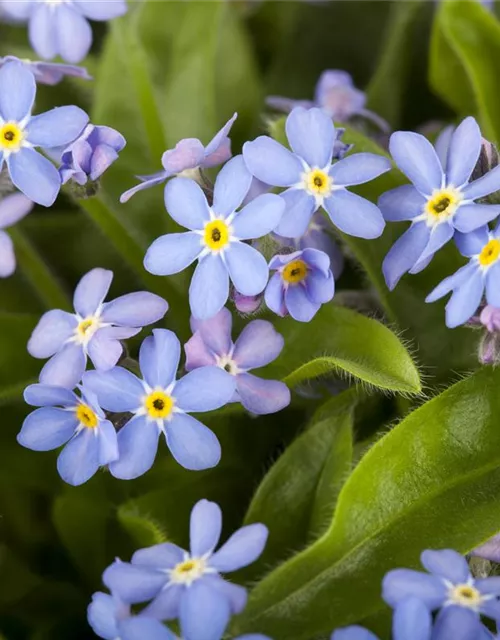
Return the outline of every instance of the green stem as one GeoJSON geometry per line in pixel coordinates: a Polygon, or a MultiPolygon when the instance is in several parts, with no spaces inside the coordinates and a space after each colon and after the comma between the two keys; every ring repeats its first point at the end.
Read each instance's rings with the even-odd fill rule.
{"type": "Polygon", "coordinates": [[[14,243],[16,255],[21,268],[24,274],[30,282],[40,298],[48,308],[59,308],[66,309],[72,306],[70,299],[57,279],[46,264],[35,248],[18,226],[9,229],[9,233],[14,243]]]}

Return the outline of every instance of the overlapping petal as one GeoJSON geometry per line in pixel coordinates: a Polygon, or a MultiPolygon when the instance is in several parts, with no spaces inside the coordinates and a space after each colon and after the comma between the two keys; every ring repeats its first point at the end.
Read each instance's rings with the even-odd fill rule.
{"type": "Polygon", "coordinates": [[[227,404],[231,399],[235,390],[235,381],[234,377],[219,367],[213,366],[209,366],[196,369],[188,373],[177,382],[174,388],[173,393],[177,405],[182,411],[189,412],[202,412],[215,410],[227,404]]]}
{"type": "Polygon", "coordinates": [[[285,187],[289,187],[299,182],[303,167],[300,159],[282,145],[267,136],[261,136],[253,141],[247,142],[243,145],[243,156],[250,173],[263,182],[274,186],[285,187]]]}
{"type": "Polygon", "coordinates": [[[310,167],[324,168],[331,163],[333,147],[336,136],[335,128],[332,120],[323,110],[318,108],[306,109],[302,107],[295,107],[286,120],[286,134],[291,147],[295,154],[304,159],[310,167]]]}
{"type": "Polygon", "coordinates": [[[178,177],[169,181],[165,188],[165,205],[169,214],[177,223],[190,230],[202,230],[205,224],[210,218],[210,212],[208,203],[205,194],[199,185],[193,180],[189,178],[178,177]]]}
{"type": "Polygon", "coordinates": [[[221,454],[220,444],[214,433],[199,421],[187,414],[177,413],[165,426],[167,443],[173,456],[182,467],[191,470],[203,470],[216,466],[220,460],[221,454]]]}

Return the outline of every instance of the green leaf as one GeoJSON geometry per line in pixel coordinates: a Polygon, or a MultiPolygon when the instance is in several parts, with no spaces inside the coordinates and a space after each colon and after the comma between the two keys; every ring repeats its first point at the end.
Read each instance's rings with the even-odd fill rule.
{"type": "Polygon", "coordinates": [[[496,143],[500,143],[500,116],[497,97],[500,91],[500,25],[497,19],[480,3],[451,0],[442,3],[434,27],[431,51],[430,78],[435,91],[462,116],[474,114],[478,117],[485,137],[496,143]]]}
{"type": "Polygon", "coordinates": [[[117,516],[120,523],[128,533],[138,548],[142,548],[152,546],[166,541],[166,536],[161,526],[152,518],[148,515],[144,515],[133,500],[121,506],[118,510],[117,516]]]}
{"type": "Polygon", "coordinates": [[[333,304],[323,306],[310,323],[299,323],[288,317],[275,322],[276,329],[285,337],[285,348],[280,358],[268,371],[281,376],[289,386],[295,386],[304,381],[327,373],[338,372],[351,375],[373,386],[387,390],[408,393],[419,393],[421,389],[418,371],[409,354],[396,335],[378,321],[367,318],[356,312],[333,304]]]}
{"type": "Polygon", "coordinates": [[[254,590],[236,632],[241,633],[256,629],[277,639],[301,640],[329,632],[335,626],[342,626],[363,620],[382,611],[385,606],[380,597],[380,584],[385,573],[395,567],[418,567],[420,552],[426,548],[453,548],[461,552],[468,552],[497,532],[500,519],[500,432],[498,428],[500,370],[485,368],[418,408],[368,451],[341,490],[332,526],[321,539],[268,575],[254,590]]]}
{"type": "MultiPolygon", "coordinates": [[[[19,389],[19,385],[28,384],[33,378],[38,377],[41,363],[28,354],[26,347],[29,338],[38,320],[36,316],[25,314],[18,314],[0,313],[0,398],[2,389],[8,398],[19,389]]],[[[22,395],[18,394],[20,400],[22,395]]]]}
{"type": "Polygon", "coordinates": [[[0,547],[0,574],[3,578],[0,582],[0,607],[10,606],[19,601],[37,587],[41,582],[41,578],[33,573],[24,563],[22,559],[18,558],[9,548],[2,544],[0,547]]]}
{"type": "Polygon", "coordinates": [[[340,487],[346,477],[351,464],[353,410],[357,400],[356,389],[345,392],[328,402],[328,408],[323,411],[321,420],[313,422],[283,453],[267,474],[256,491],[245,518],[245,524],[260,522],[269,527],[269,537],[264,552],[257,562],[244,572],[245,579],[253,579],[262,573],[263,568],[271,566],[289,556],[292,552],[301,547],[321,530],[325,522],[331,520],[334,506],[340,487]]]}

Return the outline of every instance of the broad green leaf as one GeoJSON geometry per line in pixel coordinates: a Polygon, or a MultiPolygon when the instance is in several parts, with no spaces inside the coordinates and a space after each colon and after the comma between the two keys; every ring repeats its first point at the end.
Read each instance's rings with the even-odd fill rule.
{"type": "Polygon", "coordinates": [[[279,360],[269,369],[275,375],[281,375],[289,386],[294,386],[304,381],[330,372],[351,375],[373,386],[393,391],[412,393],[418,393],[421,389],[418,371],[406,349],[394,333],[378,321],[365,317],[358,313],[336,305],[330,304],[323,306],[310,323],[305,324],[297,322],[288,317],[275,322],[276,329],[285,337],[285,347],[279,360]]]}
{"type": "Polygon", "coordinates": [[[263,568],[272,566],[303,546],[322,529],[325,521],[330,522],[340,486],[347,476],[351,463],[353,410],[357,400],[356,390],[352,389],[341,394],[328,403],[328,409],[323,412],[321,420],[313,422],[284,452],[266,475],[255,493],[245,518],[245,524],[261,522],[269,528],[269,537],[264,552],[257,562],[243,572],[246,580],[253,579],[262,573],[263,568]]]}
{"type": "Polygon", "coordinates": [[[380,597],[380,584],[385,573],[393,567],[418,567],[420,552],[426,548],[454,548],[461,552],[468,552],[497,532],[500,520],[500,432],[498,428],[500,370],[485,368],[428,402],[411,414],[368,451],[341,490],[332,526],[321,539],[268,575],[252,592],[248,606],[235,630],[237,634],[255,629],[277,639],[300,640],[327,633],[334,627],[359,622],[382,611],[385,606],[380,597]]]}
{"type": "Polygon", "coordinates": [[[500,23],[480,2],[465,2],[461,0],[451,0],[442,3],[435,24],[431,54],[430,77],[434,90],[462,116],[474,114],[479,118],[484,136],[493,142],[500,143],[500,117],[497,98],[500,91],[500,23]]]}
{"type": "Polygon", "coordinates": [[[138,548],[142,548],[155,545],[166,541],[165,533],[160,525],[156,522],[151,517],[140,512],[135,503],[132,501],[121,506],[118,510],[117,514],[118,520],[130,536],[138,548]]]}

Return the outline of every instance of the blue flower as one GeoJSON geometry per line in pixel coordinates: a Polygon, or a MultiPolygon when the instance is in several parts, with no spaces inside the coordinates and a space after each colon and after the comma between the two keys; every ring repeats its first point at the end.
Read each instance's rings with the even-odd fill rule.
{"type": "Polygon", "coordinates": [[[427,573],[404,569],[398,569],[388,572],[383,581],[383,598],[390,606],[395,607],[408,597],[415,597],[422,601],[429,611],[441,610],[441,625],[452,624],[457,612],[462,608],[474,613],[476,618],[481,614],[494,619],[500,619],[500,576],[477,580],[472,577],[466,560],[454,550],[442,550],[438,551],[426,550],[421,554],[421,561],[427,573]]]}
{"type": "Polygon", "coordinates": [[[6,196],[0,202],[0,278],[4,278],[13,274],[16,266],[16,262],[13,243],[10,236],[3,230],[13,225],[30,213],[34,206],[33,202],[21,193],[14,193],[6,196]]]}
{"type": "Polygon", "coordinates": [[[286,132],[292,151],[265,135],[243,145],[243,155],[249,171],[258,179],[273,186],[287,188],[280,196],[286,201],[286,210],[276,232],[285,237],[295,238],[304,234],[314,212],[321,206],[325,208],[334,224],[346,234],[369,239],[380,236],[384,228],[384,220],[377,206],[365,199],[347,190],[347,187],[366,183],[391,169],[390,161],[384,157],[369,153],[354,154],[332,164],[333,149],[337,134],[332,120],[322,110],[315,108],[308,110],[297,106],[286,120],[286,132]]]}
{"type": "Polygon", "coordinates": [[[231,143],[228,136],[232,126],[237,117],[236,112],[205,147],[199,139],[191,138],[180,140],[174,149],[166,151],[162,157],[162,163],[164,170],[150,176],[138,176],[141,183],[122,194],[120,200],[123,204],[138,192],[162,183],[172,176],[179,175],[186,177],[197,177],[201,168],[210,168],[223,164],[231,158],[231,143]]]}
{"type": "Polygon", "coordinates": [[[124,602],[132,604],[152,601],[141,613],[163,620],[171,620],[179,618],[183,637],[192,640],[202,640],[209,628],[213,638],[221,637],[232,614],[240,613],[246,605],[247,593],[243,587],[228,582],[219,574],[235,571],[252,563],[262,554],[269,532],[263,524],[251,524],[236,531],[219,550],[215,550],[221,535],[222,519],[221,511],[217,504],[201,499],[192,509],[190,525],[190,552],[185,551],[173,543],[163,543],[134,553],[131,564],[117,561],[106,570],[103,577],[106,586],[124,602]]]}
{"type": "Polygon", "coordinates": [[[107,372],[89,371],[84,376],[85,384],[95,392],[102,406],[111,412],[128,412],[134,415],[119,432],[118,441],[120,456],[118,461],[110,465],[110,472],[119,479],[130,479],[140,476],[150,469],[156,456],[160,434],[164,434],[167,445],[176,461],[187,469],[196,470],[211,468],[219,463],[221,452],[219,442],[213,432],[188,413],[211,411],[219,408],[230,402],[235,390],[235,382],[233,377],[218,367],[203,367],[189,373],[176,382],[176,375],[180,358],[180,344],[175,334],[168,330],[158,329],[141,344],[139,360],[143,380],[122,367],[116,367],[107,372]]]}
{"type": "Polygon", "coordinates": [[[106,418],[93,392],[84,386],[80,388],[81,398],[66,388],[41,384],[34,384],[26,388],[24,395],[25,400],[30,405],[40,407],[28,415],[17,438],[18,442],[23,446],[36,451],[48,451],[58,448],[67,443],[57,459],[57,469],[63,480],[72,485],[80,485],[90,479],[100,467],[108,464],[118,458],[118,449],[115,428],[106,418]]]}
{"type": "Polygon", "coordinates": [[[198,259],[198,263],[189,288],[189,297],[192,314],[196,319],[205,320],[215,316],[224,306],[229,296],[229,277],[240,294],[251,296],[262,292],[267,284],[269,272],[265,259],[259,252],[243,241],[259,238],[271,232],[279,224],[285,204],[280,196],[266,193],[254,199],[241,210],[237,210],[248,192],[252,178],[245,166],[242,156],[237,156],[228,162],[219,173],[215,182],[213,206],[210,207],[202,190],[196,182],[187,178],[176,178],[169,182],[165,191],[165,202],[168,212],[176,222],[190,230],[186,233],[167,234],[156,239],[148,250],[144,262],[146,270],[156,275],[170,275],[180,272],[198,259]]]}
{"type": "Polygon", "coordinates": [[[22,60],[10,55],[4,57],[0,57],[0,68],[9,62],[15,61],[21,63],[29,69],[33,74],[38,83],[52,86],[57,84],[65,77],[73,77],[88,80],[92,80],[86,69],[81,67],[59,63],[53,63],[42,61],[34,61],[23,59],[22,60]]]}
{"type": "Polygon", "coordinates": [[[224,308],[210,320],[200,321],[192,319],[191,326],[194,334],[185,345],[186,361],[186,369],[190,371],[205,366],[212,365],[217,366],[234,376],[236,383],[236,392],[233,401],[239,401],[249,411],[258,415],[274,413],[286,407],[290,402],[290,392],[286,385],[279,381],[262,379],[249,373],[252,369],[263,367],[275,360],[283,349],[284,341],[281,335],[277,333],[271,323],[263,320],[254,320],[245,327],[234,344],[231,339],[232,317],[228,309],[224,308]]]}
{"type": "Polygon", "coordinates": [[[314,100],[295,100],[277,96],[270,96],[265,100],[268,105],[280,111],[289,112],[298,107],[310,108],[315,107],[321,108],[329,117],[338,122],[346,122],[356,116],[361,116],[371,121],[384,131],[389,131],[389,124],[375,113],[365,108],[366,100],[366,94],[355,87],[351,75],[345,71],[337,70],[326,70],[321,75],[316,86],[314,100]]]}
{"type": "Polygon", "coordinates": [[[384,260],[383,270],[387,285],[392,290],[405,272],[415,273],[425,268],[435,253],[451,239],[456,231],[468,233],[496,218],[500,212],[500,206],[484,204],[475,204],[475,200],[487,196],[500,188],[500,165],[473,182],[469,181],[480,154],[482,141],[480,130],[474,118],[468,117],[460,124],[448,140],[445,135],[435,149],[424,136],[411,132],[396,132],[390,138],[390,151],[397,165],[413,184],[401,186],[382,195],[378,203],[386,221],[413,221],[410,227],[395,243],[384,260]]]}
{"type": "Polygon", "coordinates": [[[59,173],[52,163],[36,151],[35,147],[48,149],[69,144],[78,137],[88,122],[88,116],[79,108],[75,106],[59,107],[38,116],[30,116],[36,93],[36,83],[33,75],[21,62],[9,62],[0,69],[0,171],[5,160],[12,183],[30,199],[45,206],[51,206],[59,193],[61,182],[59,173]]]}
{"type": "Polygon", "coordinates": [[[111,368],[118,362],[123,350],[120,340],[134,336],[145,326],[158,321],[164,316],[168,308],[167,302],[155,294],[142,291],[124,295],[108,303],[104,302],[113,278],[113,272],[97,268],[87,273],[80,281],[75,290],[73,303],[77,313],[73,314],[58,309],[49,311],[44,314],[35,328],[28,343],[28,351],[34,357],[43,359],[50,358],[43,368],[39,378],[42,383],[73,388],[79,382],[86,367],[87,355],[97,369],[106,370],[111,368]]]}
{"type": "Polygon", "coordinates": [[[62,152],[61,165],[59,169],[63,185],[73,179],[78,185],[85,185],[89,179],[95,182],[118,158],[118,154],[126,145],[125,139],[118,131],[106,126],[100,126],[88,125],[80,137],[62,152]]]}
{"type": "Polygon", "coordinates": [[[444,279],[426,298],[426,302],[433,302],[452,292],[452,296],[446,306],[446,325],[452,329],[466,322],[474,315],[481,303],[484,292],[487,303],[495,307],[500,307],[500,223],[494,231],[489,231],[487,225],[467,234],[456,234],[455,241],[461,253],[470,259],[469,263],[460,269],[454,274],[444,279]]]}
{"type": "Polygon", "coordinates": [[[271,278],[265,292],[265,300],[268,307],[277,314],[283,316],[288,312],[294,319],[303,322],[309,322],[317,312],[323,303],[330,301],[334,295],[335,285],[333,275],[330,268],[330,259],[324,252],[314,249],[307,249],[290,254],[274,256],[269,264],[270,268],[277,271],[271,278]]]}
{"type": "Polygon", "coordinates": [[[3,0],[2,5],[8,16],[18,20],[29,20],[29,37],[32,47],[40,57],[50,60],[59,55],[69,63],[78,63],[86,56],[90,49],[92,42],[92,30],[86,18],[97,21],[106,21],[125,14],[127,10],[126,0],[64,0],[64,2],[51,0],[3,0]]]}

